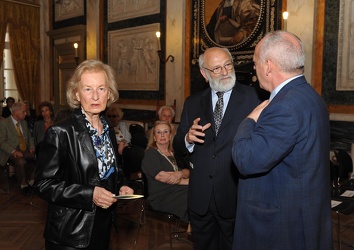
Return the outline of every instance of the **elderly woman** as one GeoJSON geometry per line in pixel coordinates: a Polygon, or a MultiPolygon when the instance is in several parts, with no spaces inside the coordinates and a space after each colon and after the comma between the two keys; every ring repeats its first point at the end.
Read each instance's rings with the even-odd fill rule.
{"type": "Polygon", "coordinates": [[[179,217],[182,221],[189,222],[187,204],[187,197],[190,172],[188,168],[185,168],[182,162],[174,155],[172,145],[172,138],[171,134],[172,126],[168,121],[156,121],[155,125],[152,129],[149,139],[148,148],[145,152],[145,155],[142,162],[142,169],[146,177],[148,185],[148,200],[153,209],[159,211],[173,214],[179,217]]]}
{"type": "Polygon", "coordinates": [[[47,130],[38,159],[34,188],[39,195],[49,203],[47,220],[44,234],[46,249],[66,249],[109,249],[110,234],[116,199],[113,195],[133,194],[133,190],[122,183],[124,177],[118,165],[117,145],[114,130],[109,127],[105,119],[99,114],[105,110],[107,105],[117,100],[118,96],[114,72],[111,67],[96,60],[88,60],[81,63],[76,69],[67,86],[67,99],[69,106],[74,109],[71,115],[52,126],[47,130]]]}
{"type": "Polygon", "coordinates": [[[119,108],[118,104],[114,103],[106,110],[106,116],[111,124],[110,125],[114,127],[116,138],[118,145],[118,151],[120,155],[122,155],[123,149],[127,146],[128,146],[131,141],[131,134],[130,134],[125,122],[123,121],[122,121],[124,114],[124,112],[119,108]]]}

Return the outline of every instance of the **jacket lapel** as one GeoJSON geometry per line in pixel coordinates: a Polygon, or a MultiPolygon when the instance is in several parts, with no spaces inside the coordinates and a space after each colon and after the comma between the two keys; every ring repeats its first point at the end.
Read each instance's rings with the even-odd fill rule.
{"type": "Polygon", "coordinates": [[[95,151],[93,147],[91,139],[86,127],[84,118],[83,117],[80,109],[76,109],[73,114],[75,118],[74,120],[73,118],[74,129],[81,147],[89,157],[95,160],[97,160],[96,158],[95,151]]]}
{"type": "Polygon", "coordinates": [[[236,83],[233,89],[228,103],[223,117],[222,122],[219,129],[219,133],[218,134],[225,128],[226,128],[228,124],[235,116],[235,112],[237,112],[238,107],[240,107],[242,103],[240,102],[243,102],[244,94],[240,92],[239,88],[237,88],[237,83],[236,83]]]}

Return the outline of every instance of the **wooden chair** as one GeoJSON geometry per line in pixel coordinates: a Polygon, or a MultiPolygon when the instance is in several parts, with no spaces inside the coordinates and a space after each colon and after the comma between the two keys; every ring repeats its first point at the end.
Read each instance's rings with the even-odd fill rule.
{"type": "Polygon", "coordinates": [[[144,198],[144,204],[143,202],[144,210],[143,208],[144,215],[143,215],[145,218],[145,212],[147,211],[152,214],[154,214],[160,219],[167,219],[167,220],[169,227],[169,239],[170,249],[172,249],[172,243],[174,239],[185,242],[190,244],[194,244],[193,242],[185,239],[181,236],[188,234],[186,230],[182,231],[180,229],[180,225],[181,221],[179,217],[171,213],[159,211],[152,208],[147,200],[148,194],[148,186],[146,177],[144,173],[142,173],[142,179],[144,198]]]}

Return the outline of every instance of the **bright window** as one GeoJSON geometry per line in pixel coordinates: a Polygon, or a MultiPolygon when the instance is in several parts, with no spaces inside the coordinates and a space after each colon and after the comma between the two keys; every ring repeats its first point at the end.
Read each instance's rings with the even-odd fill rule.
{"type": "Polygon", "coordinates": [[[10,50],[9,35],[7,31],[5,38],[5,46],[3,60],[1,68],[1,75],[2,83],[0,87],[1,94],[0,99],[6,98],[12,96],[16,101],[20,99],[19,96],[16,85],[13,68],[11,52],[10,50]]]}

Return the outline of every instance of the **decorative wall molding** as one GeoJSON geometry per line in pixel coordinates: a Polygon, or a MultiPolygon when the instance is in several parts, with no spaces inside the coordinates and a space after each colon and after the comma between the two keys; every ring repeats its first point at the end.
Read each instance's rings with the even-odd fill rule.
{"type": "Polygon", "coordinates": [[[85,15],[84,14],[84,1],[82,0],[63,0],[59,1],[55,1],[54,3],[55,9],[55,22],[76,17],[85,15]]]}
{"type": "Polygon", "coordinates": [[[108,14],[108,23],[139,17],[154,14],[160,13],[160,0],[108,0],[107,12],[108,14]]]}
{"type": "Polygon", "coordinates": [[[159,90],[159,73],[160,61],[156,52],[158,49],[158,42],[155,33],[160,30],[160,23],[154,23],[152,24],[144,25],[131,28],[121,29],[108,32],[108,64],[112,66],[117,73],[117,83],[120,90],[159,90]]]}
{"type": "Polygon", "coordinates": [[[354,10],[353,12],[354,4],[354,0],[340,0],[339,13],[338,41],[337,65],[336,86],[336,91],[350,91],[354,90],[354,21],[354,10]]]}

